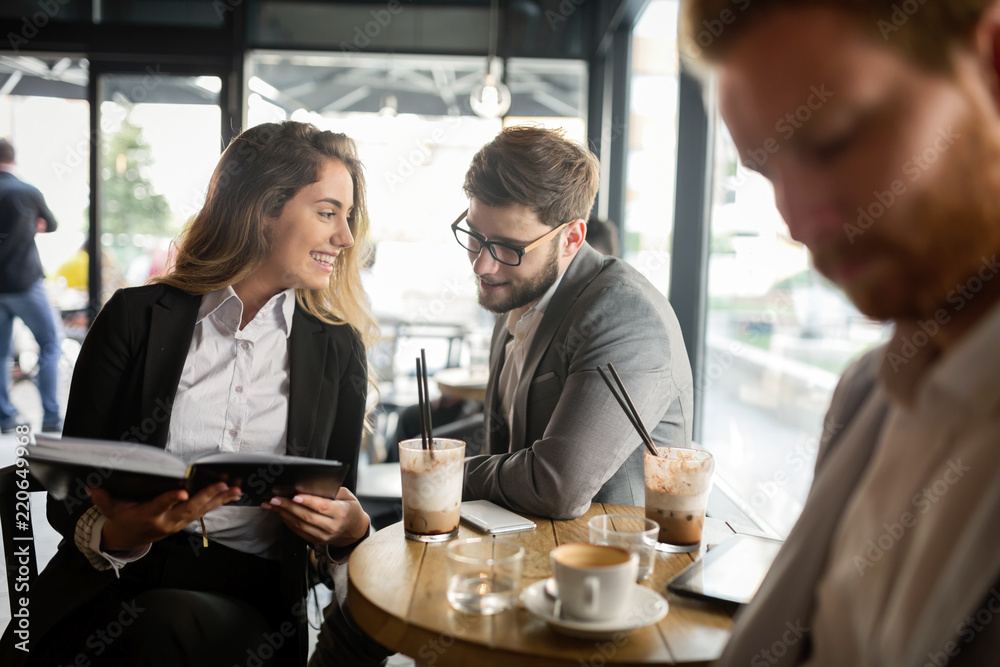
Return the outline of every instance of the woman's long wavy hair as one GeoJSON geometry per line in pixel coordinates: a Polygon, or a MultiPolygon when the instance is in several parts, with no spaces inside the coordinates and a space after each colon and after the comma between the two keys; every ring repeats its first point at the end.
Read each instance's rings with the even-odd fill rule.
{"type": "Polygon", "coordinates": [[[369,349],[378,336],[378,329],[361,283],[360,270],[371,253],[365,179],[354,141],[345,135],[317,129],[311,124],[287,121],[258,125],[243,132],[225,149],[212,176],[203,208],[186,227],[177,243],[176,257],[171,271],[155,280],[193,294],[202,294],[238,283],[259,268],[268,256],[272,244],[271,221],[280,214],[285,204],[303,188],[317,181],[323,166],[332,159],[343,163],[353,178],[354,209],[349,222],[355,245],[342,251],[335,262],[329,288],[322,290],[296,289],[296,301],[308,312],[327,323],[351,326],[358,334],[365,348],[369,349]]]}

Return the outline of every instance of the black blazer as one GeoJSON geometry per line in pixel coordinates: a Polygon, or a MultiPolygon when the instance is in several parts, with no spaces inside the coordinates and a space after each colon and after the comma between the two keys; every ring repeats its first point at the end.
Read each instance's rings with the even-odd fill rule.
{"type": "Polygon", "coordinates": [[[11,173],[0,170],[0,293],[18,293],[27,291],[33,284],[45,276],[34,240],[38,218],[45,219],[47,232],[55,231],[57,224],[40,191],[33,186],[21,181],[11,173]]]}
{"type": "MultiPolygon", "coordinates": [[[[105,305],[87,336],[75,367],[63,433],[68,436],[137,442],[165,448],[172,405],[194,330],[201,299],[168,286],[158,285],[119,290],[105,305]]],[[[348,325],[338,326],[322,322],[296,305],[289,341],[290,385],[287,445],[288,455],[339,460],[351,466],[344,485],[354,492],[367,389],[366,355],[357,334],[348,325]]],[[[56,555],[34,583],[31,593],[31,640],[32,644],[60,619],[95,595],[115,577],[112,571],[96,571],[74,545],[75,523],[91,504],[85,495],[61,501],[48,498],[47,519],[64,536],[56,555]]],[[[308,545],[286,527],[282,541],[282,591],[292,608],[293,603],[305,600],[308,545]]],[[[10,665],[18,652],[9,654],[13,640],[8,631],[3,638],[0,663],[10,665]]],[[[300,643],[306,641],[307,632],[298,632],[300,643]]],[[[297,619],[304,629],[304,613],[297,619]]]]}

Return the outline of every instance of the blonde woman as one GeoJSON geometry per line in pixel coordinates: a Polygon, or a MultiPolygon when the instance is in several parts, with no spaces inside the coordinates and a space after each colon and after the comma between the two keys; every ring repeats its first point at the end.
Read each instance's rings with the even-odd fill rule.
{"type": "Polygon", "coordinates": [[[189,497],[185,491],[173,491],[141,504],[116,500],[97,487],[75,502],[49,500],[48,519],[66,538],[35,586],[32,599],[31,664],[77,664],[81,654],[92,664],[198,665],[304,663],[304,606],[308,546],[336,560],[367,535],[370,521],[353,494],[368,380],[365,351],[377,332],[359,281],[368,229],[364,179],[353,140],[300,122],[260,125],[242,133],[225,150],[211,180],[205,205],[182,236],[173,269],[156,284],[117,291],[96,319],[81,352],[72,383],[64,433],[69,436],[140,442],[183,455],[215,450],[282,454],[340,460],[351,470],[336,501],[304,494],[260,507],[224,506],[239,497],[240,491],[220,483],[189,497]],[[202,519],[210,543],[202,547],[202,519]]]}

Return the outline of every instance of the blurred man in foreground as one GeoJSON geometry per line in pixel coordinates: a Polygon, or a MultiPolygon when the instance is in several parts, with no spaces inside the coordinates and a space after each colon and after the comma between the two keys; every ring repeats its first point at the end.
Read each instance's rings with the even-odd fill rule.
{"type": "Polygon", "coordinates": [[[685,7],[686,50],[710,65],[717,75],[721,111],[745,163],[773,182],[777,205],[795,239],[808,246],[818,270],[841,287],[864,314],[896,324],[892,341],[859,360],[842,378],[827,417],[813,485],[804,510],[752,605],[740,616],[722,665],[995,665],[1000,644],[1000,584],[1000,381],[1000,266],[996,257],[1000,248],[1000,4],[981,0],[905,1],[828,0],[824,2],[689,0],[685,7]]]}

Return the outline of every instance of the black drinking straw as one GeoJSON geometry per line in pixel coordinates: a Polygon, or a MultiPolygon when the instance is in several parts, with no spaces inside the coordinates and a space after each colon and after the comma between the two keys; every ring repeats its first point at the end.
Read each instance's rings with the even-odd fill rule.
{"type": "Polygon", "coordinates": [[[423,449],[428,450],[432,450],[432,435],[431,414],[429,396],[429,391],[427,383],[427,369],[426,362],[425,351],[422,347],[420,357],[416,359],[416,363],[418,390],[418,407],[421,431],[422,445],[423,449]]]}
{"type": "Polygon", "coordinates": [[[621,397],[602,368],[598,367],[598,371],[637,432],[652,455],[660,456],[652,439],[632,401],[624,385],[613,364],[609,363],[608,368],[614,377],[616,383],[621,392],[621,397]]]}

